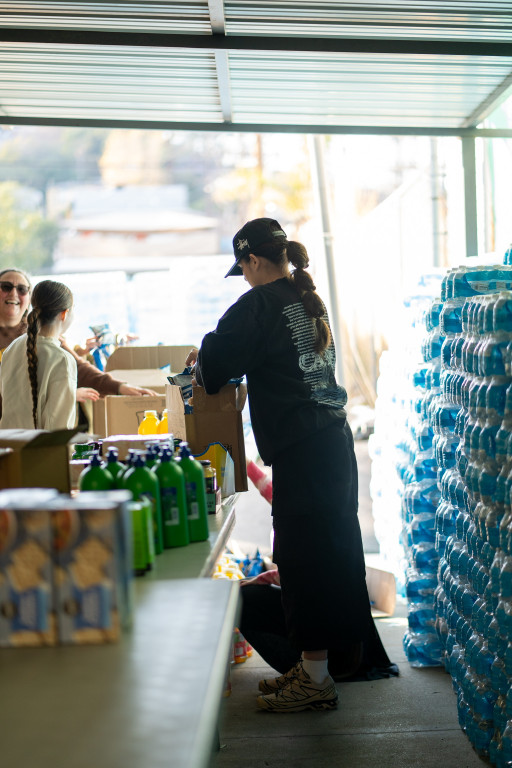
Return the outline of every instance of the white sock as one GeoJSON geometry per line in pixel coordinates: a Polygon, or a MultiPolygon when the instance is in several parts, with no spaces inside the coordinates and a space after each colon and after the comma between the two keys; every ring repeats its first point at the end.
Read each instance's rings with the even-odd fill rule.
{"type": "Polygon", "coordinates": [[[322,683],[328,675],[328,663],[327,659],[323,660],[315,660],[303,659],[302,663],[304,669],[309,676],[315,683],[322,683]]]}

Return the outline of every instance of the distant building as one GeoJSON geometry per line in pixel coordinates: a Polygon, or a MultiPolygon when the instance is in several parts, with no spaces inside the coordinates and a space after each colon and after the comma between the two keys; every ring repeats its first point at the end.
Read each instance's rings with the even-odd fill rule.
{"type": "Polygon", "coordinates": [[[78,186],[62,185],[51,190],[48,203],[50,215],[60,217],[61,232],[54,256],[54,272],[90,271],[121,269],[131,272],[160,269],[166,266],[171,257],[184,255],[191,256],[208,255],[219,251],[218,220],[194,212],[187,207],[187,190],[183,185],[165,186],[140,186],[117,188],[107,188],[101,185],[88,185],[78,186]]]}

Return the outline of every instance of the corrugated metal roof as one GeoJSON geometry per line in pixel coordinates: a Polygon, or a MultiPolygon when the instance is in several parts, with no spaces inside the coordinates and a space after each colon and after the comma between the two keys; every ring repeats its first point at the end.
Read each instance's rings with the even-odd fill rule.
{"type": "Polygon", "coordinates": [[[0,2],[0,122],[63,122],[74,124],[143,124],[175,127],[288,128],[339,130],[352,127],[417,129],[454,131],[476,124],[512,91],[512,2],[490,0],[486,2],[393,0],[386,2],[288,0],[284,2],[237,0],[182,0],[178,2],[61,2],[0,2]]]}

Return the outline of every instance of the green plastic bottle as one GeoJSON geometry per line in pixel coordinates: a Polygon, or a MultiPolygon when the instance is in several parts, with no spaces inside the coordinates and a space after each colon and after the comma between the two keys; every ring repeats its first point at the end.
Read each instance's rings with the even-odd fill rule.
{"type": "Polygon", "coordinates": [[[184,472],[187,497],[189,536],[191,542],[207,540],[209,534],[207,508],[204,475],[202,466],[199,461],[193,458],[189,446],[185,441],[180,444],[180,460],[179,465],[184,472]]]}
{"type": "Polygon", "coordinates": [[[133,498],[136,501],[142,498],[146,498],[151,501],[155,549],[157,555],[163,551],[163,532],[160,499],[160,491],[158,478],[152,470],[145,466],[144,459],[141,454],[137,454],[134,459],[132,467],[124,473],[122,480],[122,487],[132,492],[133,498]]]}
{"type": "Polygon", "coordinates": [[[133,570],[135,576],[139,576],[144,575],[147,571],[152,570],[155,557],[154,544],[153,528],[151,516],[151,504],[144,499],[139,501],[131,501],[129,507],[132,520],[133,540],[133,570]]]}
{"type": "Polygon", "coordinates": [[[188,545],[190,540],[188,526],[188,514],[187,501],[184,472],[174,459],[171,449],[163,449],[160,462],[154,471],[159,479],[163,527],[164,548],[168,548],[188,545]]]}
{"type": "Polygon", "coordinates": [[[122,475],[126,468],[125,464],[119,462],[118,457],[118,450],[114,447],[110,447],[108,450],[106,460],[106,465],[105,469],[110,473],[114,481],[114,487],[118,487],[117,483],[118,481],[118,476],[122,475]]]}
{"type": "Polygon", "coordinates": [[[91,458],[90,463],[81,473],[79,477],[78,486],[80,491],[101,491],[112,490],[114,487],[114,481],[111,474],[105,469],[98,453],[94,453],[91,458]]]}
{"type": "Polygon", "coordinates": [[[157,444],[149,444],[147,446],[145,463],[147,467],[154,470],[160,461],[159,452],[160,450],[157,444]]]}

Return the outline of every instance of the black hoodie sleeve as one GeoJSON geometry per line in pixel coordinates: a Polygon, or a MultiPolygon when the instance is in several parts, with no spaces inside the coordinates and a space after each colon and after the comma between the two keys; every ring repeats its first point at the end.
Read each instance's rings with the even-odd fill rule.
{"type": "Polygon", "coordinates": [[[214,394],[232,378],[238,378],[248,373],[261,362],[265,353],[266,341],[258,310],[258,293],[251,290],[242,296],[235,304],[230,307],[219,321],[216,330],[207,334],[203,339],[198,355],[196,370],[197,382],[203,386],[208,394],[214,394]]]}

